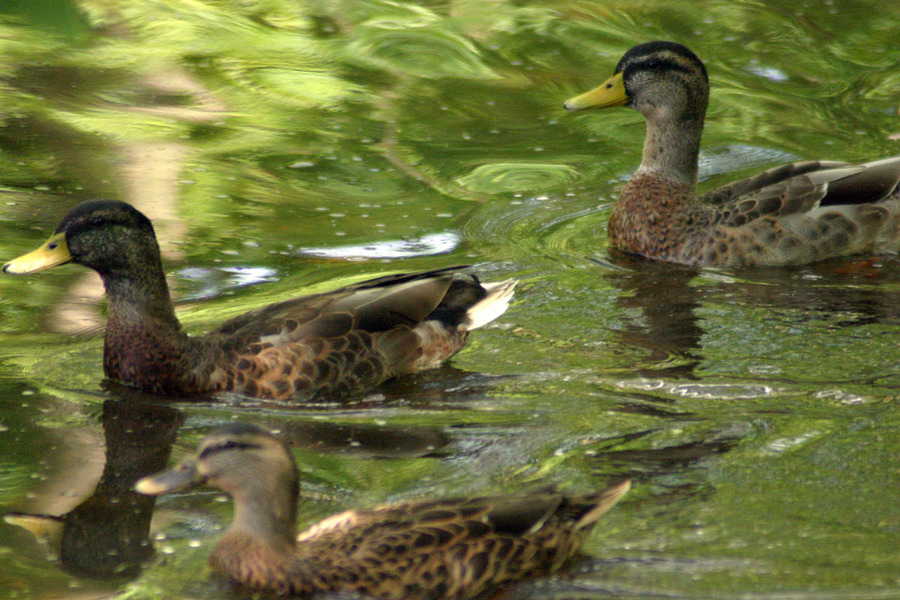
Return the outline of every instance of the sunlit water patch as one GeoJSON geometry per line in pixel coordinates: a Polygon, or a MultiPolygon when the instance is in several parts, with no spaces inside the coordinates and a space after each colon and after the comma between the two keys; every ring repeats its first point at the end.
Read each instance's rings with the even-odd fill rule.
{"type": "Polygon", "coordinates": [[[407,258],[444,254],[452,252],[457,248],[460,242],[460,236],[454,232],[445,232],[426,235],[418,238],[399,240],[378,241],[363,245],[352,245],[317,248],[299,248],[298,253],[302,255],[346,259],[407,258]]]}
{"type": "Polygon", "coordinates": [[[698,383],[674,383],[663,380],[632,380],[616,382],[618,386],[626,390],[638,390],[650,392],[657,392],[665,396],[713,400],[723,400],[756,399],[770,397],[785,391],[765,385],[730,384],[698,383]]]}
{"type": "Polygon", "coordinates": [[[767,167],[798,160],[799,156],[772,148],[744,145],[727,145],[702,149],[699,158],[699,176],[701,180],[717,175],[757,167],[767,167]]]}
{"type": "Polygon", "coordinates": [[[184,300],[194,300],[204,298],[220,296],[225,291],[275,280],[277,276],[276,270],[266,267],[226,267],[218,269],[194,267],[187,267],[178,271],[178,277],[190,282],[192,287],[197,285],[199,289],[184,295],[184,300]]]}

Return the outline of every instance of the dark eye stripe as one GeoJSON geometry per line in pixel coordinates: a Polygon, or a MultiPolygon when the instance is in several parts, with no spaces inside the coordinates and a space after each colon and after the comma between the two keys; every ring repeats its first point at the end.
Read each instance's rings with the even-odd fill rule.
{"type": "Polygon", "coordinates": [[[262,448],[259,445],[250,443],[240,442],[229,440],[228,441],[212,446],[203,449],[200,454],[200,459],[205,458],[213,454],[224,451],[236,450],[257,449],[262,448]]]}

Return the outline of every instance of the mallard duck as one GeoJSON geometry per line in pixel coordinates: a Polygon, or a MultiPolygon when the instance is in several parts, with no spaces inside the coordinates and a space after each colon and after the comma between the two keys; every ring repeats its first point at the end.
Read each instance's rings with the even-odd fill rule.
{"type": "Polygon", "coordinates": [[[234,424],[209,434],[200,443],[196,452],[174,469],[138,480],[134,489],[143,494],[160,495],[203,484],[217,487],[230,495],[235,503],[233,523],[211,551],[210,562],[213,570],[247,591],[303,596],[325,591],[358,593],[382,600],[451,599],[462,600],[479,596],[503,584],[554,571],[575,554],[595,522],[630,489],[628,480],[598,493],[572,497],[549,491],[518,495],[405,502],[340,513],[319,522],[295,537],[298,494],[298,470],[286,444],[256,425],[234,424]]]}
{"type": "Polygon", "coordinates": [[[470,331],[492,321],[507,309],[516,281],[481,284],[475,276],[456,276],[457,267],[419,273],[382,277],[326,293],[301,297],[267,306],[234,318],[201,337],[188,337],[175,315],[161,263],[159,247],[151,224],[145,215],[124,202],[100,200],[81,203],[67,214],[48,241],[38,249],[4,265],[4,273],[27,274],[72,261],[100,273],[109,302],[103,361],[106,377],[153,394],[180,396],[226,391],[273,399],[307,397],[323,393],[338,394],[368,388],[395,376],[437,366],[462,348],[470,331]]]}
{"type": "Polygon", "coordinates": [[[569,100],[564,105],[569,111],[630,105],[644,115],[648,126],[641,165],[621,191],[608,222],[609,246],[651,258],[698,266],[798,265],[858,253],[897,252],[900,211],[900,156],[858,165],[829,161],[805,161],[777,167],[697,197],[696,191],[699,147],[709,95],[708,77],[704,65],[692,51],[677,43],[658,41],[635,45],[622,56],[611,78],[593,90],[569,100]]]}

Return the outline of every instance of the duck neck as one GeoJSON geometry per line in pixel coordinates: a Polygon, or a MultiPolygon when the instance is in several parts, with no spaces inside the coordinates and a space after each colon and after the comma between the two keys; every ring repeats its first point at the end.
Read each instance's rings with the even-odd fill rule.
{"type": "Polygon", "coordinates": [[[641,165],[635,174],[662,179],[674,184],[695,187],[697,182],[699,150],[703,124],[703,114],[675,120],[657,116],[647,116],[647,131],[641,165]]]}
{"type": "MultiPolygon", "coordinates": [[[[210,557],[210,563],[214,570],[251,591],[268,591],[283,595],[306,595],[315,591],[316,557],[300,554],[296,540],[296,494],[287,492],[283,483],[281,488],[265,485],[266,481],[255,481],[254,485],[228,491],[234,500],[235,512],[231,527],[216,545],[210,557]]],[[[265,473],[258,473],[261,480],[269,479],[265,473]]]]}
{"type": "Polygon", "coordinates": [[[109,300],[104,355],[104,370],[111,379],[155,393],[173,393],[182,386],[175,382],[183,380],[193,365],[182,359],[188,356],[192,341],[183,333],[174,311],[158,254],[156,260],[139,268],[100,273],[109,300]]]}
{"type": "Polygon", "coordinates": [[[658,114],[647,115],[647,133],[641,165],[624,187],[615,204],[608,223],[608,237],[610,245],[624,251],[667,260],[675,260],[673,246],[683,232],[672,228],[674,217],[683,213],[696,197],[699,147],[703,123],[703,114],[695,115],[691,118],[666,119],[658,114]]]}
{"type": "Polygon", "coordinates": [[[155,327],[163,327],[168,330],[180,331],[181,327],[175,315],[167,284],[160,264],[157,269],[147,272],[101,275],[109,301],[109,321],[126,319],[130,322],[151,321],[155,327]]]}
{"type": "Polygon", "coordinates": [[[235,513],[229,533],[254,539],[264,546],[281,551],[291,551],[295,549],[298,485],[296,477],[286,479],[279,475],[259,472],[253,485],[229,491],[234,501],[235,513]]]}

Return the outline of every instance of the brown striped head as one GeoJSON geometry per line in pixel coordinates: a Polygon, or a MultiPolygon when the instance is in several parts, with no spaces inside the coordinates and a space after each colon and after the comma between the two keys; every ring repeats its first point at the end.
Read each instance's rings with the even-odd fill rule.
{"type": "Polygon", "coordinates": [[[284,443],[261,427],[251,424],[233,424],[210,433],[202,439],[195,453],[184,460],[174,469],[143,478],[135,486],[136,491],[150,495],[161,495],[206,484],[221,489],[231,495],[237,505],[252,502],[256,507],[263,506],[277,513],[270,516],[286,525],[292,532],[296,516],[296,504],[298,493],[298,472],[293,457],[284,443]]]}

